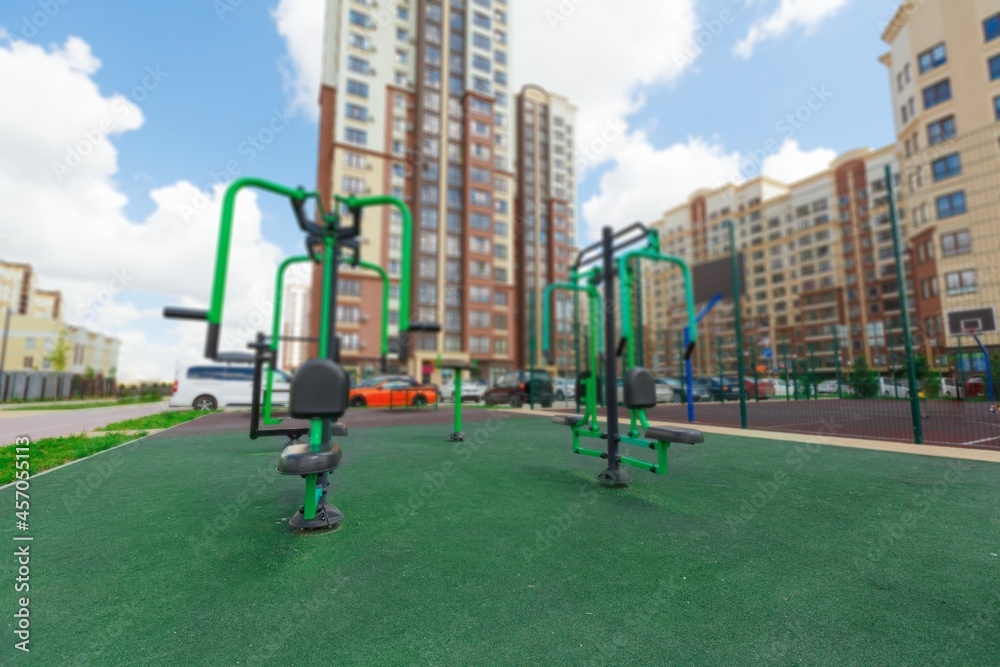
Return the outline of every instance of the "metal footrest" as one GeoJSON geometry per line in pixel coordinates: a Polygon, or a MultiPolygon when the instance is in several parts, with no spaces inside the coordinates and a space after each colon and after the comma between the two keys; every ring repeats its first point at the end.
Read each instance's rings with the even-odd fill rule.
{"type": "Polygon", "coordinates": [[[279,474],[300,476],[333,471],[340,466],[342,458],[342,451],[339,445],[333,444],[325,445],[323,449],[317,452],[312,452],[308,443],[288,445],[281,454],[277,468],[279,474]]]}
{"type": "Polygon", "coordinates": [[[552,423],[573,427],[585,421],[586,417],[583,415],[560,415],[552,418],[552,423]]]}
{"type": "Polygon", "coordinates": [[[661,427],[651,427],[644,432],[644,438],[660,442],[686,444],[697,444],[703,442],[703,436],[702,432],[692,429],[661,427]]]}

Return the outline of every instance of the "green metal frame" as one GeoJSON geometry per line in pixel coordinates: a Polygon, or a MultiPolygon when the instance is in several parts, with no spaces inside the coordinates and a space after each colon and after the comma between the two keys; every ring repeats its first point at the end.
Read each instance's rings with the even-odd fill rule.
{"type": "MultiPolygon", "coordinates": [[[[323,272],[320,323],[318,334],[318,355],[325,359],[330,353],[332,287],[338,261],[337,240],[339,232],[339,215],[326,215],[320,194],[299,188],[292,188],[258,178],[243,178],[235,181],[227,188],[223,200],[210,307],[205,317],[214,333],[210,333],[206,351],[217,355],[218,329],[222,325],[236,198],[242,189],[254,188],[281,195],[299,205],[314,199],[322,225],[322,268],[323,272]]],[[[394,206],[400,212],[402,227],[402,267],[400,283],[400,310],[399,324],[401,337],[410,329],[410,281],[412,261],[412,217],[404,202],[396,197],[378,195],[370,197],[336,196],[335,201],[353,210],[382,205],[394,206]]],[[[320,500],[325,490],[319,482],[319,474],[306,475],[306,484],[303,515],[307,521],[315,518],[320,500]]],[[[292,264],[312,258],[294,257],[284,261],[280,267],[276,288],[275,316],[272,321],[272,346],[277,345],[280,323],[280,306],[284,272],[292,264]]],[[[309,442],[311,451],[319,452],[323,445],[324,419],[311,419],[310,423],[309,442]]],[[[273,368],[268,379],[269,386],[265,422],[270,424],[270,391],[273,386],[273,368]]],[[[388,299],[385,298],[383,310],[383,325],[388,326],[388,299]]],[[[379,267],[365,263],[365,267],[384,273],[379,267]]],[[[388,337],[385,333],[383,349],[388,350],[388,337]]]]}
{"type": "Polygon", "coordinates": [[[279,425],[283,420],[272,417],[272,400],[275,364],[279,345],[285,277],[288,270],[292,265],[314,261],[311,256],[304,255],[286,258],[279,266],[277,273],[275,284],[274,309],[272,317],[272,326],[269,346],[271,353],[271,361],[267,365],[267,369],[262,418],[264,425],[279,425]]]}
{"type": "Polygon", "coordinates": [[[589,325],[591,332],[589,339],[589,362],[591,374],[586,381],[586,390],[584,420],[572,427],[573,453],[601,458],[605,451],[582,448],[580,441],[581,437],[602,439],[603,435],[597,419],[597,379],[599,372],[599,351],[603,351],[604,343],[599,324],[603,306],[600,294],[596,286],[599,273],[598,269],[593,269],[582,276],[571,270],[570,282],[549,284],[544,290],[542,307],[543,317],[542,337],[543,351],[547,356],[551,354],[551,294],[557,290],[571,291],[575,294],[586,293],[588,297],[589,325]],[[581,285],[581,280],[586,280],[585,284],[581,285]]]}
{"type": "MultiPolygon", "coordinates": [[[[636,333],[633,328],[632,309],[635,286],[635,271],[641,259],[670,263],[680,267],[684,283],[689,336],[689,348],[682,353],[682,358],[687,358],[698,339],[696,310],[694,296],[692,273],[689,265],[681,258],[660,252],[659,234],[654,230],[650,230],[646,246],[623,253],[617,260],[621,308],[622,333],[625,343],[624,372],[636,367],[636,333]]],[[[621,456],[620,463],[662,475],[668,474],[667,455],[670,443],[649,440],[642,437],[639,427],[644,431],[651,427],[644,409],[630,409],[630,425],[628,434],[620,436],[619,442],[657,450],[657,464],[652,464],[644,460],[621,456]]]]}

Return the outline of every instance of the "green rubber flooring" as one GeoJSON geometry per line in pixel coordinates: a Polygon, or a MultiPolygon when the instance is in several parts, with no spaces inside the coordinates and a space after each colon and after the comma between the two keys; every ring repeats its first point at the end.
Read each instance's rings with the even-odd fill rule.
{"type": "Polygon", "coordinates": [[[0,568],[4,665],[463,665],[997,665],[1000,651],[1000,465],[712,435],[700,447],[673,446],[669,478],[635,470],[628,489],[604,490],[594,482],[602,461],[571,455],[568,430],[542,419],[497,413],[497,421],[467,425],[467,444],[445,443],[448,424],[354,429],[344,441],[345,463],[336,473],[333,499],[347,517],[338,532],[293,534],[286,520],[301,502],[303,482],[273,473],[280,443],[204,429],[210,417],[36,478],[31,485],[31,654],[14,651],[14,489],[0,490],[0,506],[8,510],[0,568]]]}

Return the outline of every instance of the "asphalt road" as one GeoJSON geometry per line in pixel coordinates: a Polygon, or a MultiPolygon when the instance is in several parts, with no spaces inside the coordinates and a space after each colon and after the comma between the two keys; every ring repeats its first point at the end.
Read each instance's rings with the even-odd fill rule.
{"type": "Polygon", "coordinates": [[[71,435],[94,430],[99,427],[118,421],[153,414],[167,409],[167,401],[156,403],[145,403],[141,404],[72,410],[40,410],[26,411],[8,410],[0,411],[0,446],[13,444],[18,437],[26,435],[34,441],[41,438],[71,435]]]}

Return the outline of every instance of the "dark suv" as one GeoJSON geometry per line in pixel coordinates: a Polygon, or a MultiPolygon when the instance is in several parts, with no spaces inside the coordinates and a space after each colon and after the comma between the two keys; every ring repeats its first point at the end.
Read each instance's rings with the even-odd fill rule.
{"type": "Polygon", "coordinates": [[[526,370],[519,370],[504,374],[498,378],[493,387],[487,390],[484,396],[484,403],[493,406],[507,404],[513,407],[520,407],[531,400],[545,408],[551,407],[555,398],[552,378],[548,372],[543,370],[536,370],[532,373],[526,370]]]}
{"type": "Polygon", "coordinates": [[[731,400],[736,401],[740,400],[739,380],[728,378],[724,378],[724,384],[717,378],[700,377],[693,380],[694,385],[707,391],[713,401],[731,400]]]}

